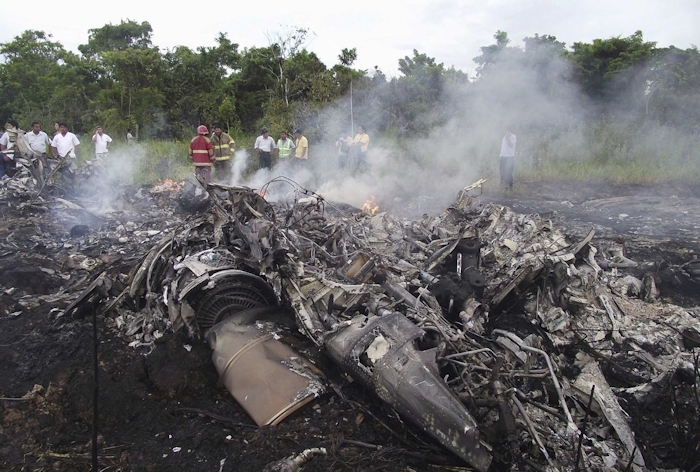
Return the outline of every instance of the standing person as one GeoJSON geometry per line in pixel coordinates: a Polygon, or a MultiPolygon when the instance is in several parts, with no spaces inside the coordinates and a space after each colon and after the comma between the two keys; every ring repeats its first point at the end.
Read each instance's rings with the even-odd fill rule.
{"type": "Polygon", "coordinates": [[[0,140],[0,151],[2,155],[2,160],[0,166],[0,179],[5,175],[12,177],[16,171],[16,163],[14,159],[17,144],[17,140],[22,132],[17,121],[13,119],[8,119],[5,127],[5,131],[0,140]]]}
{"type": "Polygon", "coordinates": [[[263,127],[261,135],[257,137],[255,144],[255,148],[259,153],[259,169],[265,168],[270,169],[271,167],[271,154],[272,150],[278,148],[273,138],[269,136],[269,130],[263,127]]]}
{"type": "Polygon", "coordinates": [[[92,140],[95,144],[95,155],[97,162],[107,157],[112,140],[110,136],[103,132],[103,128],[101,126],[97,126],[95,134],[92,136],[92,140]]]}
{"type": "Polygon", "coordinates": [[[364,126],[360,125],[358,128],[358,132],[350,145],[351,151],[354,156],[356,161],[355,165],[357,170],[360,172],[366,171],[367,167],[367,158],[369,142],[369,137],[364,126]]]}
{"type": "Polygon", "coordinates": [[[350,149],[349,145],[353,140],[349,133],[345,132],[339,138],[336,142],[336,147],[338,151],[338,164],[340,168],[345,168],[347,164],[350,149]]]}
{"type": "Polygon", "coordinates": [[[193,161],[195,168],[195,174],[204,178],[205,182],[208,184],[211,180],[211,168],[212,164],[215,160],[213,147],[211,141],[206,135],[208,134],[207,126],[201,125],[197,129],[198,135],[191,140],[189,147],[189,158],[193,161]]]}
{"type": "Polygon", "coordinates": [[[54,138],[60,132],[59,129],[60,126],[58,121],[57,121],[55,122],[54,123],[54,138]]]}
{"type": "Polygon", "coordinates": [[[507,129],[506,129],[501,143],[500,158],[500,180],[502,185],[506,185],[508,189],[512,189],[513,185],[513,178],[514,162],[516,143],[516,136],[507,129]]]}
{"type": "Polygon", "coordinates": [[[51,141],[46,133],[42,131],[40,123],[35,121],[31,125],[31,131],[25,134],[25,137],[29,146],[37,156],[45,157],[47,154],[51,146],[51,141]]]}
{"type": "Polygon", "coordinates": [[[127,139],[127,144],[131,144],[134,140],[135,142],[135,138],[132,134],[132,130],[130,127],[128,130],[127,128],[126,141],[127,139]]]}
{"type": "Polygon", "coordinates": [[[25,134],[26,141],[34,156],[30,156],[32,174],[37,180],[40,187],[44,185],[44,169],[48,169],[47,157],[49,153],[51,145],[51,141],[46,133],[42,131],[40,123],[35,121],[31,125],[31,131],[25,134]]]}
{"type": "Polygon", "coordinates": [[[308,141],[306,137],[302,133],[302,129],[296,128],[294,132],[296,140],[295,141],[295,164],[302,164],[308,161],[308,141]]]}
{"type": "Polygon", "coordinates": [[[231,158],[235,148],[235,142],[229,134],[223,132],[219,124],[213,126],[214,131],[211,137],[211,141],[214,148],[215,156],[216,160],[214,164],[217,180],[229,183],[232,175],[231,162],[231,158]]]}
{"type": "Polygon", "coordinates": [[[77,168],[75,163],[78,153],[80,142],[74,133],[67,131],[67,124],[64,122],[59,122],[59,132],[54,137],[51,143],[53,154],[60,160],[61,172],[67,178],[72,179],[77,168]]]}
{"type": "Polygon", "coordinates": [[[288,167],[290,163],[290,157],[292,152],[295,148],[295,144],[292,140],[288,138],[286,131],[280,131],[280,137],[277,142],[277,147],[279,151],[279,165],[284,167],[288,167]]]}

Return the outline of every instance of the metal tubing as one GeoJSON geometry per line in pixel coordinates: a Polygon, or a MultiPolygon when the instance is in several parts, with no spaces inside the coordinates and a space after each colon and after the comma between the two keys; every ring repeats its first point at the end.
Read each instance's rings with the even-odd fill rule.
{"type": "Polygon", "coordinates": [[[531,434],[541,450],[550,466],[552,466],[551,460],[547,451],[543,444],[539,435],[535,429],[521,402],[516,397],[513,392],[511,395],[511,399],[516,405],[520,413],[529,429],[531,434]]]}
{"type": "Polygon", "coordinates": [[[512,333],[503,330],[495,329],[491,333],[504,335],[516,343],[522,349],[526,351],[536,353],[544,357],[551,375],[553,383],[557,392],[561,406],[565,413],[568,423],[568,428],[570,428],[572,432],[578,431],[564,398],[563,392],[556,376],[550,359],[547,353],[539,349],[525,345],[519,337],[512,333]]]}

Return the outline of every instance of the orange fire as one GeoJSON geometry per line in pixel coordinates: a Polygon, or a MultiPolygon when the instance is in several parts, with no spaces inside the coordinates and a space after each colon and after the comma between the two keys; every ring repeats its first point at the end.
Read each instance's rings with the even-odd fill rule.
{"type": "Polygon", "coordinates": [[[185,183],[183,182],[178,182],[167,178],[155,185],[154,186],[151,191],[152,193],[175,192],[179,191],[185,183]]]}
{"type": "Polygon", "coordinates": [[[268,192],[262,189],[261,189],[257,191],[258,195],[259,195],[264,198],[268,195],[268,192]]]}
{"type": "Polygon", "coordinates": [[[375,196],[371,195],[369,199],[365,201],[361,208],[361,210],[365,211],[372,215],[376,214],[379,209],[379,204],[378,206],[375,202],[375,196]]]}

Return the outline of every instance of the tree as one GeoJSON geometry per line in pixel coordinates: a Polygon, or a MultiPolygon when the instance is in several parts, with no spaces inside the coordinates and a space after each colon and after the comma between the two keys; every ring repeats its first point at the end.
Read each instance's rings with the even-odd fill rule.
{"type": "Polygon", "coordinates": [[[578,42],[573,44],[573,51],[567,55],[576,67],[574,78],[584,92],[592,98],[603,102],[608,101],[640,101],[644,93],[644,85],[635,79],[639,76],[634,73],[637,69],[646,65],[656,52],[656,42],[644,42],[642,31],[637,31],[632,35],[623,39],[619,36],[608,39],[596,39],[591,43],[578,42]]]}
{"type": "Polygon", "coordinates": [[[122,20],[117,26],[110,23],[100,28],[92,29],[88,30],[88,43],[78,46],[79,51],[87,58],[109,51],[123,51],[129,49],[148,49],[152,47],[151,37],[152,35],[152,29],[150,23],[146,22],[138,23],[135,21],[126,19],[126,21],[122,20]]]}
{"type": "Polygon", "coordinates": [[[668,48],[660,49],[651,61],[645,75],[647,87],[645,113],[648,118],[654,119],[662,123],[692,129],[700,122],[700,51],[695,47],[684,50],[672,46],[668,48]]]}
{"type": "MultiPolygon", "coordinates": [[[[446,83],[446,71],[442,63],[436,63],[435,59],[413,49],[413,57],[406,56],[399,60],[399,70],[404,76],[391,80],[381,100],[384,104],[384,108],[389,112],[394,126],[399,130],[412,131],[426,131],[431,126],[444,120],[444,114],[441,108],[443,91],[446,83]]],[[[455,73],[451,72],[452,77],[456,77],[455,73]]]]}
{"type": "Polygon", "coordinates": [[[120,92],[119,110],[126,122],[123,127],[135,122],[143,126],[153,121],[154,113],[162,106],[164,99],[162,81],[164,69],[163,58],[156,48],[149,49],[131,49],[110,51],[102,53],[104,66],[114,81],[114,85],[120,92]]]}
{"type": "Polygon", "coordinates": [[[164,54],[165,68],[163,90],[165,97],[164,112],[169,123],[176,124],[174,132],[183,134],[188,133],[199,124],[220,121],[230,124],[237,121],[236,110],[238,108],[233,97],[237,96],[236,75],[241,67],[241,55],[238,50],[238,44],[233,43],[221,32],[216,39],[217,46],[211,47],[201,47],[194,51],[182,45],[164,54]],[[230,103],[222,107],[223,103],[227,98],[230,103]]]}
{"type": "Polygon", "coordinates": [[[357,53],[356,48],[349,49],[345,48],[341,50],[341,54],[338,57],[341,64],[346,67],[350,67],[357,59],[357,53]]]}
{"type": "Polygon", "coordinates": [[[90,81],[77,56],[65,50],[61,44],[51,40],[51,35],[41,31],[27,30],[10,42],[0,45],[0,56],[4,59],[0,65],[0,108],[5,119],[11,115],[20,121],[46,120],[54,120],[58,117],[70,121],[71,126],[80,125],[88,103],[84,96],[90,81]],[[53,99],[60,93],[73,98],[65,101],[53,99]]]}
{"type": "Polygon", "coordinates": [[[508,46],[510,40],[507,33],[498,29],[493,36],[497,43],[488,46],[480,47],[481,55],[472,59],[478,64],[477,69],[477,75],[482,76],[486,75],[496,68],[496,65],[500,62],[511,62],[521,56],[522,50],[518,48],[508,46]]]}
{"type": "Polygon", "coordinates": [[[269,50],[273,58],[274,64],[267,69],[276,79],[278,96],[289,106],[289,91],[290,81],[286,76],[285,65],[286,61],[299,52],[306,43],[309,32],[308,28],[292,27],[275,32],[266,35],[270,44],[269,50]]]}

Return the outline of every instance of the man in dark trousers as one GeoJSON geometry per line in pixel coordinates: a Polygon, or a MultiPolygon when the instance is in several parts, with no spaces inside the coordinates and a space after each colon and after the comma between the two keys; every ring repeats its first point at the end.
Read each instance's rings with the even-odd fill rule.
{"type": "Polygon", "coordinates": [[[257,137],[255,144],[255,148],[259,153],[259,169],[265,168],[270,169],[271,167],[271,156],[272,150],[278,148],[273,138],[269,136],[269,130],[263,127],[261,135],[257,137]]]}
{"type": "Polygon", "coordinates": [[[513,185],[513,176],[514,162],[516,143],[516,136],[506,128],[501,144],[500,157],[500,178],[501,184],[507,186],[508,189],[512,189],[513,185]]]}
{"type": "Polygon", "coordinates": [[[230,135],[222,131],[220,125],[214,125],[214,131],[210,138],[214,149],[216,160],[214,164],[214,167],[216,171],[216,180],[227,184],[231,184],[232,171],[231,166],[232,165],[231,158],[235,149],[235,142],[230,135]]]}
{"type": "Polygon", "coordinates": [[[206,135],[208,134],[207,126],[201,125],[197,128],[198,136],[192,139],[189,146],[189,158],[193,161],[195,168],[195,174],[204,178],[206,184],[210,183],[211,177],[211,170],[212,162],[215,161],[214,150],[211,141],[206,135]]]}

